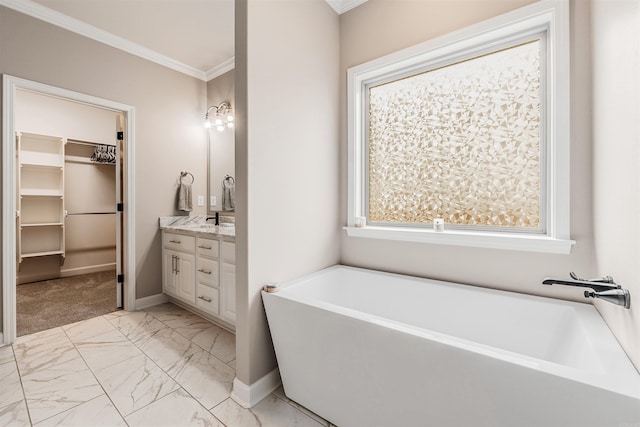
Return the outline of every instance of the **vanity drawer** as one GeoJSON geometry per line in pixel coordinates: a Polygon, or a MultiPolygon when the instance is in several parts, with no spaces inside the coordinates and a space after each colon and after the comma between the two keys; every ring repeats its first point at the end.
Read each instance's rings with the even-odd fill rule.
{"type": "Polygon", "coordinates": [[[198,257],[197,262],[196,272],[197,276],[197,282],[209,286],[218,288],[219,284],[218,280],[219,276],[219,262],[216,260],[211,260],[200,257],[198,257]]]}
{"type": "Polygon", "coordinates": [[[198,255],[209,256],[207,257],[217,258],[219,255],[219,241],[217,240],[210,239],[199,237],[197,237],[196,246],[196,250],[198,255]]]}
{"type": "Polygon", "coordinates": [[[196,291],[196,306],[201,309],[207,312],[217,316],[219,313],[219,294],[218,290],[198,283],[196,291]]]}
{"type": "Polygon", "coordinates": [[[162,239],[163,247],[174,250],[184,252],[194,252],[195,242],[195,236],[190,236],[172,233],[164,232],[162,234],[162,239]]]}
{"type": "Polygon", "coordinates": [[[235,263],[235,244],[234,242],[222,241],[221,248],[221,256],[223,259],[231,261],[235,263]]]}

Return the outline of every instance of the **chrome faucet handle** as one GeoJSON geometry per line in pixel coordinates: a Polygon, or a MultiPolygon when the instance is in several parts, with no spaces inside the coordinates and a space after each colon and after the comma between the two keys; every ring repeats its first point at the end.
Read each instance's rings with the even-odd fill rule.
{"type": "Polygon", "coordinates": [[[629,291],[625,289],[613,289],[609,290],[599,292],[584,290],[584,298],[593,298],[602,299],[606,301],[623,307],[629,310],[631,301],[629,291]]]}
{"type": "Polygon", "coordinates": [[[615,282],[612,276],[606,276],[601,278],[591,279],[582,279],[577,276],[574,272],[570,272],[569,274],[572,279],[574,280],[586,282],[605,283],[611,284],[615,284],[615,282]]]}

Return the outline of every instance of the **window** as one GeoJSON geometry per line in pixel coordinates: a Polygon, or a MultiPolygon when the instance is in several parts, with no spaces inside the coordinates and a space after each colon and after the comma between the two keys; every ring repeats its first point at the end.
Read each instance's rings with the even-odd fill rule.
{"type": "Polygon", "coordinates": [[[350,236],[380,238],[499,248],[568,253],[573,242],[569,240],[568,207],[569,158],[567,8],[566,2],[547,3],[543,1],[452,34],[362,65],[349,70],[349,225],[346,230],[350,236]],[[446,226],[443,233],[433,231],[435,218],[442,218],[446,226]],[[357,217],[366,217],[366,228],[354,227],[357,217]]]}

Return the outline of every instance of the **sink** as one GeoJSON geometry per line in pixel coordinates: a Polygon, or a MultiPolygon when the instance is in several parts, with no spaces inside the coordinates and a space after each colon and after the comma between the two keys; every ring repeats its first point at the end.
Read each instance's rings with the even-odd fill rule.
{"type": "Polygon", "coordinates": [[[214,232],[221,231],[234,231],[235,223],[224,223],[217,226],[213,224],[209,223],[200,223],[198,224],[191,224],[183,226],[184,227],[193,230],[210,231],[214,232]]]}

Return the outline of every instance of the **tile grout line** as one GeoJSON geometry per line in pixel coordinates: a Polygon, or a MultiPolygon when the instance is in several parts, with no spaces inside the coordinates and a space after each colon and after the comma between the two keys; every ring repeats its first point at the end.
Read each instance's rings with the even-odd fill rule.
{"type": "MultiPolygon", "coordinates": [[[[24,398],[25,405],[29,419],[30,425],[33,426],[33,424],[30,407],[29,406],[28,401],[24,387],[23,378],[24,376],[20,368],[15,351],[14,344],[12,344],[12,349],[14,353],[14,360],[19,378],[24,398]]],[[[59,334],[53,334],[56,335],[64,335],[68,339],[70,344],[73,346],[73,350],[77,351],[74,344],[73,344],[64,330],[60,327],[52,328],[53,329],[59,328],[62,332],[59,334]]],[[[52,368],[68,362],[60,362],[47,367],[44,369],[52,368]]],[[[22,345],[27,346],[28,342],[22,345]]],[[[69,409],[75,408],[77,405],[69,409]]],[[[77,356],[80,356],[79,351],[77,356]]],[[[53,416],[57,415],[60,413],[52,415],[53,416]]],[[[45,421],[44,420],[38,421],[40,422],[45,421]]],[[[38,371],[31,373],[33,374],[38,371]]],[[[26,374],[27,376],[31,374],[26,374]]]]}
{"type": "MultiPolygon", "coordinates": [[[[112,323],[109,319],[105,319],[119,332],[128,340],[130,344],[131,344],[139,350],[144,357],[150,361],[159,369],[164,373],[182,389],[184,389],[181,384],[177,382],[174,378],[169,375],[159,366],[155,360],[148,355],[141,348],[126,335],[122,332],[118,326],[112,323]]],[[[128,416],[158,401],[162,399],[172,393],[173,391],[166,394],[161,397],[150,402],[127,415],[128,416]]],[[[151,315],[156,320],[163,324],[165,327],[170,329],[166,324],[158,319],[154,316],[147,312],[142,310],[135,312],[140,312],[151,315]]],[[[122,416],[124,423],[128,425],[130,424],[126,421],[126,417],[122,415],[120,411],[114,403],[114,406],[118,412],[122,416]]],[[[127,316],[127,313],[134,313],[132,312],[128,312],[123,314],[117,317],[127,316]]],[[[150,333],[149,336],[150,337],[155,333],[150,333]]],[[[136,327],[140,325],[137,323],[136,327]]]]}
{"type": "MultiPolygon", "coordinates": [[[[15,350],[15,343],[11,345],[14,356],[14,361],[20,382],[28,417],[30,425],[33,426],[33,422],[29,405],[26,397],[26,393],[24,387],[23,378],[24,376],[19,366],[15,350]]],[[[55,329],[59,328],[62,333],[53,335],[64,335],[68,339],[74,350],[78,353],[78,357],[81,358],[81,356],[74,344],[61,326],[56,327],[50,329],[55,329]]],[[[72,409],[80,405],[81,403],[66,410],[50,416],[40,421],[41,422],[52,417],[72,409]]],[[[55,367],[67,362],[61,362],[47,367],[48,368],[55,367]]],[[[19,344],[17,345],[26,347],[28,344],[28,342],[23,344],[19,344]]],[[[87,367],[86,363],[83,358],[83,361],[87,367]]]]}
{"type": "MultiPolygon", "coordinates": [[[[128,425],[122,414],[109,395],[104,388],[104,387],[97,377],[96,375],[82,355],[82,354],[77,347],[75,342],[73,342],[65,330],[63,329],[64,333],[65,333],[77,352],[90,373],[94,378],[96,382],[100,387],[103,391],[104,394],[113,406],[122,419],[124,423],[128,425]]],[[[89,402],[102,396],[96,396],[96,397],[73,407],[68,410],[76,408],[81,405],[85,403],[89,402]]],[[[95,338],[93,336],[86,338],[95,338]]],[[[98,317],[105,317],[103,315],[98,317]]],[[[105,318],[104,320],[109,321],[105,318]]],[[[102,335],[99,334],[95,336],[102,335]]]]}
{"type": "MultiPolygon", "coordinates": [[[[127,336],[123,334],[124,337],[134,346],[159,369],[179,386],[179,389],[183,390],[187,394],[199,405],[225,427],[228,426],[218,418],[194,396],[175,378],[164,369],[158,365],[156,361],[152,358],[138,345],[127,336]]],[[[201,352],[204,352],[215,358],[214,354],[213,356],[206,350],[197,345],[161,320],[152,313],[142,310],[140,311],[152,316],[156,320],[164,325],[168,329],[178,334],[200,349],[201,352]]],[[[165,398],[176,391],[174,391],[153,401],[131,413],[130,415],[141,410],[146,407],[165,398]]],[[[178,359],[181,360],[192,357],[192,355],[178,359]]],[[[215,407],[225,401],[226,399],[214,406],[215,407]]],[[[118,330],[119,330],[118,326],[111,324],[118,330]]],[[[152,332],[149,336],[150,337],[154,336],[152,332]]],[[[216,358],[223,363],[220,359],[216,358]]]]}
{"type": "Polygon", "coordinates": [[[306,411],[310,412],[314,414],[318,417],[323,420],[327,423],[325,427],[329,425],[329,421],[318,415],[294,401],[288,398],[283,398],[274,392],[270,393],[274,395],[274,396],[295,409],[297,411],[305,415],[320,425],[322,425],[318,420],[306,413],[306,411]],[[304,408],[304,410],[301,409],[304,408]]]}
{"type": "MultiPolygon", "coordinates": [[[[194,350],[199,350],[194,354],[180,358],[165,369],[159,366],[157,362],[151,357],[141,348],[142,340],[137,340],[140,344],[133,341],[129,336],[125,335],[122,331],[116,324],[117,318],[136,312],[128,312],[122,313],[111,320],[105,317],[110,313],[100,316],[114,328],[113,331],[118,331],[126,340],[121,343],[127,342],[132,345],[149,361],[178,386],[177,389],[133,411],[130,415],[134,414],[150,405],[160,401],[168,397],[169,395],[179,391],[195,401],[199,407],[207,412],[222,426],[228,427],[232,424],[226,424],[213,413],[213,411],[233,399],[229,396],[214,405],[209,409],[197,398],[190,392],[178,381],[171,375],[167,371],[177,363],[182,362],[186,359],[190,359],[195,355],[208,355],[212,360],[216,360],[233,371],[234,375],[236,374],[236,369],[228,364],[236,361],[235,357],[228,363],[212,353],[213,345],[209,346],[210,351],[196,343],[186,335],[191,335],[189,327],[192,323],[187,323],[186,327],[181,327],[182,333],[175,328],[171,327],[164,321],[159,318],[164,314],[169,315],[173,314],[172,311],[161,312],[160,310],[156,315],[153,311],[148,311],[140,310],[140,312],[150,316],[167,330],[171,333],[177,333],[175,339],[180,343],[180,336],[190,344],[188,345],[195,345],[194,350]]],[[[331,423],[304,407],[286,397],[286,395],[280,396],[274,392],[269,394],[273,394],[277,402],[283,402],[287,404],[287,407],[293,409],[296,413],[305,415],[305,419],[313,420],[319,426],[330,427],[334,427],[331,423]]],[[[60,327],[66,338],[72,344],[73,350],[83,362],[111,404],[116,410],[122,421],[127,425],[129,425],[125,417],[114,403],[110,396],[106,391],[103,385],[98,379],[94,371],[89,365],[80,351],[78,344],[72,341],[68,331],[60,327]]],[[[29,421],[32,426],[30,410],[27,404],[25,391],[16,356],[16,349],[12,345],[12,350],[14,357],[13,361],[18,371],[22,392],[29,421]]],[[[220,332],[214,335],[213,344],[219,339],[223,339],[217,349],[221,349],[221,355],[225,355],[227,350],[230,350],[232,346],[224,347],[228,337],[222,337],[221,333],[232,333],[223,328],[219,328],[224,332],[220,332]]],[[[43,421],[72,410],[85,403],[90,402],[101,396],[97,396],[87,401],[79,404],[71,408],[42,420],[43,421]]],[[[148,339],[153,339],[154,335],[159,331],[149,333],[142,327],[144,342],[148,342],[148,339]]],[[[252,408],[241,408],[251,414],[252,417],[260,422],[257,415],[252,408]]],[[[179,310],[175,312],[176,316],[180,316],[180,309],[190,314],[189,315],[193,313],[176,306],[179,310]]],[[[109,331],[86,337],[91,339],[110,332],[109,331]]],[[[211,327],[220,327],[214,323],[204,318],[202,320],[211,324],[211,327]]],[[[136,322],[134,327],[130,330],[132,331],[140,326],[143,322],[136,322]]],[[[201,330],[191,337],[199,336],[201,330]]],[[[196,327],[192,331],[201,329],[196,327]]],[[[236,348],[234,344],[234,357],[236,348]]],[[[127,326],[123,322],[121,326],[127,326]]],[[[173,320],[170,316],[168,319],[173,320]]],[[[127,320],[135,320],[135,318],[127,320]]],[[[209,328],[204,328],[203,331],[209,328]]]]}
{"type": "MultiPolygon", "coordinates": [[[[157,320],[165,325],[166,327],[190,342],[192,344],[199,348],[227,366],[235,371],[236,371],[234,367],[229,366],[229,364],[212,353],[206,349],[202,347],[178,331],[176,329],[169,326],[164,322],[157,317],[151,312],[144,312],[149,314],[152,316],[157,320]]],[[[218,326],[213,323],[205,319],[202,319],[211,324],[215,326],[218,326]]],[[[141,348],[140,350],[144,353],[144,352],[141,348]]],[[[237,360],[235,358],[235,356],[233,360],[237,360]]],[[[235,352],[235,347],[234,349],[234,354],[235,352]]]]}
{"type": "MultiPolygon", "coordinates": [[[[323,424],[316,419],[305,412],[306,411],[312,412],[305,408],[302,410],[303,407],[287,398],[286,400],[282,398],[273,392],[272,393],[275,397],[285,403],[296,411],[300,413],[322,426],[323,424]]],[[[211,409],[207,409],[201,402],[185,389],[176,379],[163,369],[159,368],[180,385],[180,387],[195,400],[222,424],[225,426],[227,425],[214,415],[212,411],[216,408],[221,405],[229,399],[233,400],[230,396],[212,407],[211,409]]],[[[203,348],[181,333],[174,328],[172,328],[167,325],[167,327],[201,349],[212,357],[218,360],[235,371],[235,368],[228,365],[228,363],[219,358],[207,350],[203,348]]],[[[251,408],[243,408],[251,413],[256,420],[259,418],[251,408]]],[[[232,333],[205,319],[208,322],[226,332],[232,333]]],[[[149,313],[157,320],[166,325],[166,323],[161,320],[152,313],[149,313]]],[[[317,417],[324,420],[328,426],[329,422],[316,414],[317,417]]],[[[187,357],[180,359],[181,360],[187,358],[187,357]]],[[[144,351],[141,349],[145,355],[144,351]]]]}
{"type": "MultiPolygon", "coordinates": [[[[158,365],[156,364],[163,372],[179,385],[182,390],[183,390],[192,398],[203,408],[215,418],[219,422],[224,426],[227,427],[225,423],[213,414],[212,410],[223,403],[227,400],[231,398],[230,396],[215,405],[210,409],[203,405],[204,404],[192,394],[175,378],[170,374],[158,365]]],[[[185,336],[178,331],[168,325],[153,314],[153,313],[145,312],[153,316],[157,320],[165,325],[169,329],[176,333],[187,340],[201,350],[230,368],[233,369],[235,375],[235,368],[230,367],[227,363],[220,359],[185,336]]],[[[181,360],[189,358],[194,355],[190,355],[192,356],[187,356],[180,359],[181,360]]],[[[141,348],[140,350],[146,355],[146,354],[141,348]]]]}
{"type": "MultiPolygon", "coordinates": [[[[212,410],[223,403],[227,400],[231,398],[230,396],[225,399],[212,407],[211,409],[206,408],[199,399],[194,396],[175,378],[162,368],[158,366],[162,371],[179,385],[181,389],[193,399],[212,416],[224,427],[229,427],[225,423],[213,414],[212,410]]],[[[148,313],[152,316],[157,320],[166,325],[168,329],[172,329],[171,330],[187,340],[192,344],[201,349],[201,351],[207,353],[227,366],[227,363],[218,358],[205,349],[198,345],[175,329],[170,327],[164,322],[157,317],[152,313],[148,313]]],[[[185,359],[190,356],[185,357],[179,360],[185,359]]],[[[235,368],[231,368],[233,369],[235,375],[235,368]]],[[[141,350],[146,355],[142,349],[141,350]]]]}
{"type": "Polygon", "coordinates": [[[23,397],[24,405],[26,409],[29,422],[32,427],[33,424],[32,419],[27,401],[26,395],[24,390],[23,379],[18,365],[14,347],[12,343],[11,345],[11,350],[13,354],[13,362],[15,365],[17,374],[18,374],[19,379],[23,397]]]}
{"type": "MultiPolygon", "coordinates": [[[[127,335],[121,334],[133,345],[162,372],[178,385],[180,389],[186,393],[198,403],[203,408],[213,416],[217,420],[222,422],[194,396],[175,378],[166,371],[137,344],[131,340],[127,335]]],[[[183,335],[176,331],[151,313],[142,310],[140,311],[151,316],[156,320],[164,325],[165,328],[177,333],[179,335],[186,339],[183,335]]],[[[173,393],[175,391],[172,391],[140,408],[128,415],[130,415],[162,399],[173,393]]],[[[202,350],[199,350],[202,352],[208,352],[196,344],[192,343],[202,350]]],[[[107,319],[116,329],[122,333],[119,328],[107,319]]],[[[192,357],[192,355],[178,359],[181,360],[192,357]]],[[[155,333],[150,333],[148,338],[151,338],[155,333]]],[[[126,317],[126,314],[122,315],[126,317]]]]}

